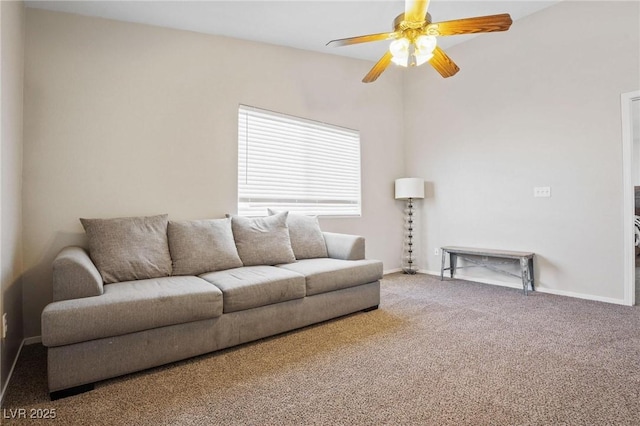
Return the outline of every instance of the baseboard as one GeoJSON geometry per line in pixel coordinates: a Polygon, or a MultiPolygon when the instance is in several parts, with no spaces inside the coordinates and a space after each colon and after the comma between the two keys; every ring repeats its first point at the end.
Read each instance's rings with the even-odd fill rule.
{"type": "Polygon", "coordinates": [[[24,340],[24,345],[27,345],[38,344],[42,342],[42,340],[41,336],[32,336],[34,337],[26,338],[24,340]]]}
{"type": "MultiPolygon", "coordinates": [[[[486,284],[496,285],[506,287],[518,289],[522,289],[522,282],[517,283],[501,281],[500,280],[483,278],[470,276],[456,272],[455,279],[466,280],[486,284]]],[[[422,273],[435,276],[440,277],[440,271],[420,270],[418,271],[422,273]]],[[[445,279],[449,279],[449,278],[445,273],[445,279]]]]}
{"type": "MultiPolygon", "coordinates": [[[[548,288],[541,286],[536,286],[535,291],[543,293],[595,301],[621,305],[626,305],[623,299],[618,299],[592,295],[562,290],[548,288]]],[[[482,278],[456,273],[455,278],[456,279],[471,281],[486,284],[495,285],[518,289],[522,289],[522,283],[507,282],[493,279],[482,278]]],[[[421,270],[418,272],[430,275],[440,276],[440,271],[421,270]]],[[[446,274],[444,278],[448,278],[446,274]]]]}
{"type": "Polygon", "coordinates": [[[4,406],[4,399],[8,385],[9,385],[13,373],[22,350],[25,344],[25,339],[23,339],[18,350],[15,358],[13,362],[10,370],[8,374],[7,379],[1,391],[0,396],[0,406],[4,406]]]}
{"type": "Polygon", "coordinates": [[[590,295],[581,293],[577,293],[568,291],[553,289],[542,287],[536,287],[536,291],[543,293],[545,293],[563,296],[576,298],[595,301],[608,303],[620,305],[629,306],[623,299],[618,299],[599,296],[590,295]]]}
{"type": "Polygon", "coordinates": [[[22,350],[24,346],[41,343],[42,341],[41,336],[35,336],[23,339],[20,346],[7,377],[7,380],[2,389],[0,395],[0,406],[3,406],[6,390],[9,384],[16,365],[19,358],[22,350]]]}
{"type": "MultiPolygon", "coordinates": [[[[403,269],[401,268],[395,268],[393,269],[385,270],[383,271],[383,275],[387,275],[389,274],[403,272],[403,269]]],[[[426,272],[422,270],[417,270],[416,273],[419,274],[425,274],[426,272]]]]}

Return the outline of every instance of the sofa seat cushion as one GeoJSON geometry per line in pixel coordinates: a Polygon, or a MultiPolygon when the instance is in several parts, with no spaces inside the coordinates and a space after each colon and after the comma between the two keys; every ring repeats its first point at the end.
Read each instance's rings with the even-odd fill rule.
{"type": "Polygon", "coordinates": [[[104,286],[104,294],[98,296],[54,302],[45,307],[42,316],[42,338],[44,346],[58,346],[96,339],[109,337],[171,325],[213,318],[222,315],[223,305],[222,292],[215,286],[197,277],[189,276],[175,276],[110,284],[104,286]]]}
{"type": "Polygon", "coordinates": [[[310,259],[300,260],[293,264],[279,265],[279,268],[296,272],[306,276],[306,295],[309,296],[368,283],[381,279],[383,274],[383,265],[381,261],[373,260],[346,260],[327,258],[320,258],[316,259],[310,259]]]}
{"type": "Polygon", "coordinates": [[[250,266],[245,267],[213,272],[201,275],[200,277],[218,287],[223,292],[224,308],[224,313],[249,309],[294,299],[303,298],[305,294],[305,277],[296,272],[272,266],[250,266]]]}

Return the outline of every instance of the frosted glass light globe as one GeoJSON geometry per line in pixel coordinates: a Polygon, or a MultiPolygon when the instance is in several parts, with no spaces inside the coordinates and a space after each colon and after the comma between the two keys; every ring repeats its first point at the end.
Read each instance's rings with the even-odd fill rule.
{"type": "Polygon", "coordinates": [[[389,51],[391,52],[392,56],[392,62],[393,62],[400,66],[407,67],[410,54],[409,52],[409,48],[411,44],[409,40],[405,38],[400,38],[390,43],[389,51]]]}
{"type": "Polygon", "coordinates": [[[436,46],[437,41],[435,36],[430,36],[422,35],[417,37],[414,43],[415,47],[414,53],[416,61],[416,65],[418,66],[423,64],[433,57],[433,52],[436,46]]]}

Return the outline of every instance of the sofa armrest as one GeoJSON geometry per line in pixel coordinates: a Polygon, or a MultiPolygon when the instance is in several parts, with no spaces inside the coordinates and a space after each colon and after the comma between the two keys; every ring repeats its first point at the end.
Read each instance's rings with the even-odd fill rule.
{"type": "Polygon", "coordinates": [[[365,258],[365,241],[364,237],[353,235],[327,232],[323,232],[324,237],[329,257],[332,258],[346,260],[361,260],[365,258]]]}
{"type": "Polygon", "coordinates": [[[67,300],[102,295],[104,290],[102,277],[86,251],[80,247],[67,247],[62,249],[53,262],[53,301],[67,300]]]}

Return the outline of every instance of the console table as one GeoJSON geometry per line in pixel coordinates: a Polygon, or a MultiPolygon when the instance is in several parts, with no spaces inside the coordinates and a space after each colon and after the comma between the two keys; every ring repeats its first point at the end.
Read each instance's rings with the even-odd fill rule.
{"type": "Polygon", "coordinates": [[[447,246],[441,248],[442,253],[441,274],[441,280],[443,280],[445,270],[449,270],[452,279],[457,269],[479,266],[484,267],[493,271],[519,278],[522,280],[524,294],[528,295],[529,285],[534,292],[534,273],[533,260],[536,253],[528,252],[509,251],[499,250],[462,247],[447,246]],[[520,262],[520,275],[515,274],[500,267],[497,265],[512,264],[520,262]],[[458,257],[474,265],[458,267],[456,266],[458,257]],[[493,258],[505,259],[505,261],[500,263],[490,263],[487,258],[493,258]],[[449,257],[449,268],[445,268],[445,260],[448,253],[449,257]],[[471,256],[481,257],[480,259],[469,257],[471,256]]]}

